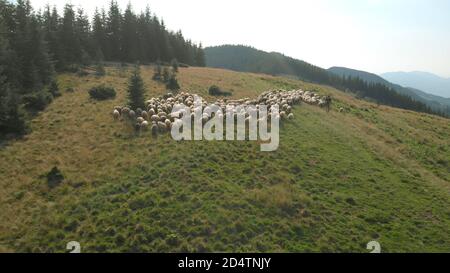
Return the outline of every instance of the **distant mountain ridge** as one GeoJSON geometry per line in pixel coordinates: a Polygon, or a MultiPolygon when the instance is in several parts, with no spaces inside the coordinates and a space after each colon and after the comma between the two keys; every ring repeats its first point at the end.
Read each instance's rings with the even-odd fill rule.
{"type": "MultiPolygon", "coordinates": [[[[422,98],[418,95],[419,91],[415,92],[404,90],[400,87],[394,88],[391,84],[375,74],[371,74],[363,71],[357,71],[357,75],[353,75],[344,78],[339,74],[308,63],[304,61],[295,59],[276,52],[267,52],[250,47],[241,45],[224,45],[205,48],[205,53],[206,65],[210,67],[223,68],[243,72],[263,73],[278,76],[288,76],[297,78],[304,81],[333,86],[334,87],[341,90],[354,93],[357,97],[362,98],[382,104],[391,106],[421,112],[432,113],[443,115],[442,110],[443,106],[436,102],[431,102],[422,98]],[[397,91],[401,90],[405,92],[397,91]]],[[[357,70],[351,70],[353,74],[357,70]]]]}
{"type": "Polygon", "coordinates": [[[343,67],[332,67],[327,70],[337,75],[342,76],[348,77],[349,76],[354,77],[358,77],[368,82],[377,83],[383,84],[393,89],[399,93],[409,96],[412,98],[425,104],[435,111],[443,113],[450,117],[450,98],[446,98],[427,93],[423,91],[414,88],[404,87],[400,85],[392,83],[379,76],[375,74],[363,71],[356,70],[343,67]]]}
{"type": "Polygon", "coordinates": [[[390,72],[381,74],[381,77],[391,82],[396,84],[421,90],[431,94],[447,98],[450,98],[450,78],[444,78],[428,72],[415,71],[413,72],[390,72]]]}

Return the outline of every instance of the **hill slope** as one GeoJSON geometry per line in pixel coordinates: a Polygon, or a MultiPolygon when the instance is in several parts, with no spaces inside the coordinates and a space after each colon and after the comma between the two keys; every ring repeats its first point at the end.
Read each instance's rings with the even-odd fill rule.
{"type": "MultiPolygon", "coordinates": [[[[91,76],[80,78],[72,74],[60,75],[59,80],[62,89],[73,86],[75,93],[65,93],[32,122],[33,132],[21,140],[13,141],[0,148],[0,171],[0,251],[64,252],[67,241],[80,241],[83,252],[177,252],[181,251],[296,252],[342,251],[367,252],[365,245],[372,240],[380,241],[383,252],[422,251],[450,251],[449,219],[450,195],[449,147],[450,127],[447,119],[363,102],[332,88],[284,78],[207,68],[181,68],[179,78],[182,88],[196,92],[207,98],[207,88],[214,83],[227,90],[233,90],[234,97],[253,97],[264,91],[275,88],[314,90],[322,94],[331,94],[335,99],[332,112],[328,113],[319,108],[303,104],[294,109],[296,119],[282,124],[279,149],[272,153],[261,153],[257,142],[174,142],[168,135],[154,139],[148,134],[136,136],[131,128],[111,119],[111,108],[125,103],[127,75],[108,67],[108,75],[102,79],[91,76]],[[87,93],[88,88],[103,82],[115,86],[119,93],[115,101],[91,102],[87,93]],[[44,175],[56,165],[66,177],[58,188],[49,189],[44,175]],[[342,106],[343,112],[335,111],[342,106]]],[[[145,66],[142,71],[149,97],[163,94],[165,87],[150,80],[154,69],[145,66]]]]}
{"type": "Polygon", "coordinates": [[[420,90],[412,88],[406,87],[396,84],[390,82],[375,74],[363,71],[356,70],[343,67],[333,67],[328,69],[330,72],[340,76],[345,76],[358,77],[362,79],[367,82],[375,83],[379,83],[390,87],[395,90],[399,93],[409,96],[415,100],[419,101],[425,104],[430,107],[434,110],[445,114],[450,117],[450,98],[446,98],[426,93],[420,90]]]}
{"type": "Polygon", "coordinates": [[[394,72],[384,73],[380,75],[391,82],[405,86],[410,87],[417,89],[422,90],[430,94],[447,98],[450,98],[450,79],[446,78],[443,78],[433,74],[425,72],[415,71],[417,72],[394,72]]]}
{"type": "Polygon", "coordinates": [[[358,78],[344,79],[337,75],[319,67],[310,64],[275,52],[269,53],[250,47],[238,45],[225,45],[221,46],[205,48],[206,65],[212,67],[230,69],[237,71],[260,73],[270,74],[268,75],[286,76],[306,81],[325,85],[329,85],[339,89],[349,91],[361,98],[377,102],[381,104],[422,112],[432,112],[432,110],[420,101],[416,101],[407,96],[399,93],[390,87],[382,84],[372,85],[358,78]]]}

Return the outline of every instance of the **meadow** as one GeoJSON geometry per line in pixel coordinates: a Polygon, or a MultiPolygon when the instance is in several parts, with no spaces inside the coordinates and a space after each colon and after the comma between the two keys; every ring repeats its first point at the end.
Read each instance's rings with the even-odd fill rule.
{"type": "MultiPolygon", "coordinates": [[[[181,68],[178,77],[182,90],[197,93],[209,100],[208,89],[212,84],[233,92],[233,98],[255,97],[262,92],[273,89],[305,89],[334,97],[332,111],[328,113],[319,107],[303,104],[294,108],[295,120],[282,122],[279,150],[268,153],[260,152],[259,143],[242,141],[209,141],[176,142],[167,134],[154,139],[150,133],[136,134],[131,126],[114,120],[111,115],[114,105],[125,105],[128,79],[131,70],[108,67],[106,77],[86,76],[81,78],[75,74],[59,74],[58,81],[63,95],[31,121],[32,133],[20,139],[3,143],[0,150],[0,252],[65,252],[67,241],[80,241],[83,252],[368,252],[365,245],[372,240],[379,241],[383,252],[450,252],[450,123],[448,119],[374,104],[327,86],[316,85],[288,78],[208,68],[181,68]],[[89,98],[88,89],[101,83],[112,86],[118,91],[116,99],[99,102],[89,98]],[[49,187],[45,175],[56,166],[64,176],[64,181],[56,187],[49,187]]],[[[153,68],[144,65],[141,69],[149,98],[166,94],[165,86],[152,80],[153,68]]]]}

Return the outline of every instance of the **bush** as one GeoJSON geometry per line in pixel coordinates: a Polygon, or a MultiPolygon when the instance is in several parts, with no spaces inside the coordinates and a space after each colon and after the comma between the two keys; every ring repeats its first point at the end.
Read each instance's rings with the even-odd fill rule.
{"type": "Polygon", "coordinates": [[[46,175],[48,186],[51,188],[53,188],[59,185],[64,179],[64,177],[60,171],[57,167],[53,167],[51,171],[46,175]]]}
{"type": "Polygon", "coordinates": [[[50,84],[49,88],[49,92],[51,93],[54,98],[61,96],[61,94],[59,90],[59,87],[57,81],[53,80],[50,84]]]}
{"type": "Polygon", "coordinates": [[[98,63],[95,69],[96,76],[101,77],[105,76],[106,75],[106,71],[103,64],[102,63],[98,63]]]}
{"type": "Polygon", "coordinates": [[[158,62],[155,67],[154,71],[153,80],[157,81],[161,81],[162,79],[162,68],[159,62],[158,62]]]}
{"type": "Polygon", "coordinates": [[[172,91],[178,91],[180,88],[180,86],[176,78],[176,75],[174,74],[172,74],[169,78],[168,82],[166,84],[166,88],[172,91]]]}
{"type": "Polygon", "coordinates": [[[41,90],[43,91],[36,92],[23,96],[23,101],[27,109],[34,111],[41,111],[45,109],[52,101],[53,99],[53,95],[49,92],[45,90],[41,90]]]}
{"type": "Polygon", "coordinates": [[[20,107],[18,95],[14,92],[6,88],[6,94],[0,94],[0,135],[7,134],[19,134],[19,135],[27,133],[29,129],[26,117],[25,111],[20,107]]]}
{"type": "Polygon", "coordinates": [[[230,92],[221,90],[218,86],[214,85],[209,88],[209,94],[213,96],[230,96],[233,94],[230,92]]]}
{"type": "Polygon", "coordinates": [[[177,60],[175,59],[173,59],[171,63],[172,69],[174,73],[177,73],[178,72],[179,64],[177,60]]]}
{"type": "Polygon", "coordinates": [[[170,79],[170,73],[168,68],[166,67],[164,67],[162,75],[162,79],[164,83],[168,83],[170,79]]]}
{"type": "Polygon", "coordinates": [[[105,86],[106,85],[102,85],[91,88],[89,91],[90,96],[92,99],[101,100],[105,100],[115,98],[116,94],[116,92],[114,88],[105,86]]]}

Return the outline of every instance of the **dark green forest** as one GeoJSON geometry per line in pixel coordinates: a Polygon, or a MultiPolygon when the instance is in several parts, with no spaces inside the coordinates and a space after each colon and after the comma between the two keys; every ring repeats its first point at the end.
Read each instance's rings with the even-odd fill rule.
{"type": "Polygon", "coordinates": [[[288,57],[276,52],[268,53],[251,47],[239,45],[226,45],[222,46],[205,48],[205,53],[207,62],[207,66],[246,72],[263,73],[273,75],[280,75],[293,76],[305,81],[322,84],[329,85],[344,91],[354,93],[357,97],[367,99],[382,104],[420,112],[439,114],[423,103],[415,100],[406,95],[400,94],[390,87],[381,83],[371,82],[367,82],[359,77],[346,76],[342,77],[326,70],[303,61],[288,57]]]}
{"type": "Polygon", "coordinates": [[[121,11],[116,1],[111,1],[108,9],[97,9],[91,20],[85,11],[70,4],[65,5],[63,14],[59,14],[56,8],[48,6],[39,12],[33,9],[29,0],[19,0],[14,3],[4,0],[0,1],[0,134],[22,134],[27,132],[27,116],[43,109],[60,93],[54,77],[56,72],[79,72],[81,67],[108,62],[133,63],[148,64],[157,62],[168,63],[175,60],[181,64],[195,66],[205,66],[204,52],[202,46],[184,38],[181,32],[169,31],[162,20],[152,13],[149,8],[138,14],[134,12],[133,7],[129,4],[125,10],[121,11]]]}

